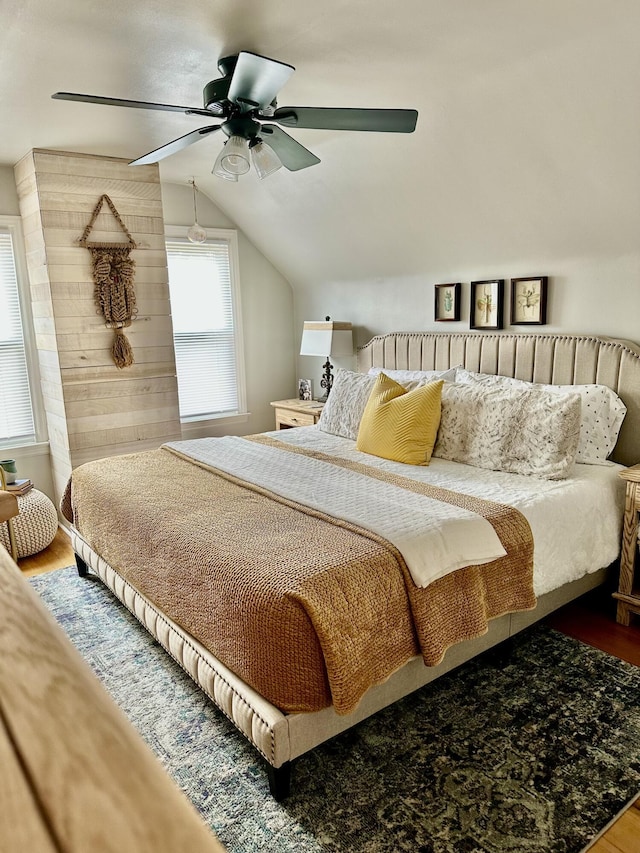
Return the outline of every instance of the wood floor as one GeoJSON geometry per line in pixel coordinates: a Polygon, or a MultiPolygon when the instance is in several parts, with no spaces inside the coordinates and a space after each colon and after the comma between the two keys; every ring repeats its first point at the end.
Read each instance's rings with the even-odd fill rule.
{"type": "MultiPolygon", "coordinates": [[[[611,596],[612,587],[605,586],[562,608],[547,619],[549,624],[566,634],[640,667],[640,616],[633,619],[630,627],[619,626],[615,620],[615,604],[611,596]]],[[[607,830],[589,849],[589,853],[640,853],[640,798],[638,798],[607,830]]],[[[19,560],[19,565],[23,573],[28,576],[39,574],[74,564],[74,555],[66,534],[61,529],[49,548],[31,557],[19,560]]]]}

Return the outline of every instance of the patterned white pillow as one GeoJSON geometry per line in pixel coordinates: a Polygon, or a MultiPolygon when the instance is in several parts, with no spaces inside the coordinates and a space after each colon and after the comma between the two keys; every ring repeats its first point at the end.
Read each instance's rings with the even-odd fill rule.
{"type": "Polygon", "coordinates": [[[360,424],[365,407],[376,381],[376,376],[357,373],[340,368],[336,368],[332,389],[318,421],[318,426],[322,431],[336,435],[356,440],[360,424]]]}
{"type": "Polygon", "coordinates": [[[536,384],[508,377],[471,372],[463,368],[458,368],[456,381],[463,383],[479,383],[495,387],[523,387],[544,389],[560,395],[578,393],[582,400],[580,435],[576,457],[576,461],[585,464],[607,464],[607,459],[614,449],[627,410],[625,405],[617,394],[606,386],[598,384],[576,385],[556,385],[536,384]]]}
{"type": "Polygon", "coordinates": [[[436,370],[428,370],[424,371],[397,369],[389,369],[377,367],[372,367],[368,370],[369,375],[377,375],[382,372],[397,382],[407,387],[407,383],[412,383],[414,388],[421,384],[440,379],[450,382],[455,382],[457,367],[450,368],[444,371],[436,370]]]}
{"type": "Polygon", "coordinates": [[[442,390],[442,408],[440,426],[433,456],[482,468],[526,475],[547,479],[562,479],[567,477],[575,460],[580,428],[581,399],[579,394],[560,395],[537,388],[519,388],[477,383],[457,384],[445,383],[442,390]]]}

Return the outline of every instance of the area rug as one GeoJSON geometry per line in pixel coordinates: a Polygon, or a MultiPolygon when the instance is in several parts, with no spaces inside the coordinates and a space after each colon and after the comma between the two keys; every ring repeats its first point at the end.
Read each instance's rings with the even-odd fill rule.
{"type": "Polygon", "coordinates": [[[231,853],[396,853],[403,850],[413,853],[579,853],[640,789],[640,670],[541,625],[520,634],[509,662],[500,666],[490,654],[482,656],[295,761],[290,799],[278,804],[269,796],[263,760],[95,576],[80,580],[74,567],[31,578],[32,584],[120,706],[231,853]]]}

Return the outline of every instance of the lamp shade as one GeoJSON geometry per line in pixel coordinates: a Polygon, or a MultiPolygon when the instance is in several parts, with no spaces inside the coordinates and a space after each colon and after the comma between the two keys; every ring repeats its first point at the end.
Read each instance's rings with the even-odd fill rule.
{"type": "Polygon", "coordinates": [[[212,174],[225,180],[234,182],[238,182],[238,175],[227,171],[222,164],[222,160],[224,155],[226,144],[225,143],[218,156],[215,162],[212,170],[212,174]]]}
{"type": "Polygon", "coordinates": [[[250,151],[252,160],[256,173],[261,180],[265,178],[282,167],[282,163],[273,149],[261,140],[254,144],[250,144],[250,151]]]}
{"type": "Polygon", "coordinates": [[[220,164],[224,170],[234,175],[242,175],[249,171],[250,167],[249,154],[249,150],[246,140],[239,136],[233,135],[227,141],[224,146],[220,159],[220,164]]]}
{"type": "Polygon", "coordinates": [[[321,356],[325,357],[332,356],[336,357],[353,355],[353,339],[351,322],[338,322],[330,321],[304,321],[300,351],[301,355],[321,356]]]}

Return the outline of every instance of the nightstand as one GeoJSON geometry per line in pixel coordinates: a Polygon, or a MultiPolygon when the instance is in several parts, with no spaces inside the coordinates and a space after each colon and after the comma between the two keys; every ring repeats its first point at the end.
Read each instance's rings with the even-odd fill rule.
{"type": "Polygon", "coordinates": [[[318,421],[325,403],[314,401],[304,401],[297,399],[289,399],[287,400],[274,401],[270,403],[275,408],[275,429],[279,430],[293,427],[315,425],[318,421]]]}
{"type": "Polygon", "coordinates": [[[618,600],[617,609],[617,622],[626,626],[630,625],[631,614],[640,615],[640,589],[637,584],[634,588],[634,578],[638,540],[638,516],[640,512],[640,463],[620,472],[620,476],[626,481],[626,494],[620,562],[620,571],[618,592],[612,595],[618,600]]]}

